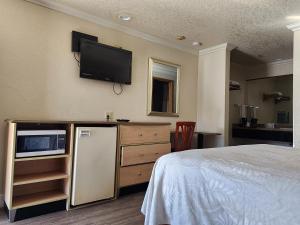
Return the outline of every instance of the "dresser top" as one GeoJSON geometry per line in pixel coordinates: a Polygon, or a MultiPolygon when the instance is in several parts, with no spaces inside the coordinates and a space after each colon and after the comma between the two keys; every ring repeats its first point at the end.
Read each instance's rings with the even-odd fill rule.
{"type": "Polygon", "coordinates": [[[117,124],[122,125],[171,125],[171,123],[167,122],[117,122],[117,124]]]}
{"type": "Polygon", "coordinates": [[[83,121],[81,120],[75,121],[48,120],[23,120],[7,119],[6,122],[15,123],[32,123],[51,124],[79,124],[77,125],[84,124],[88,124],[93,125],[91,124],[98,125],[129,125],[127,126],[134,125],[171,125],[171,123],[169,122],[150,122],[152,121],[146,122],[137,122],[139,121],[128,122],[108,121],[83,121]]]}

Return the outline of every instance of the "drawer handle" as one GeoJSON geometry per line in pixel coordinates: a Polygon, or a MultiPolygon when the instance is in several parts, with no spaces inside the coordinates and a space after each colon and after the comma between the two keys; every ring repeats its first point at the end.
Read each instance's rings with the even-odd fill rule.
{"type": "Polygon", "coordinates": [[[159,153],[155,153],[155,155],[159,155],[159,153]]]}
{"type": "Polygon", "coordinates": [[[155,133],[154,132],[154,136],[157,136],[159,134],[155,133]]]}
{"type": "Polygon", "coordinates": [[[140,157],[144,157],[144,154],[140,154],[140,157]]]}
{"type": "Polygon", "coordinates": [[[141,133],[139,134],[137,135],[141,137],[144,135],[141,133]]]}
{"type": "Polygon", "coordinates": [[[142,176],[142,173],[138,173],[138,176],[142,176]]]}

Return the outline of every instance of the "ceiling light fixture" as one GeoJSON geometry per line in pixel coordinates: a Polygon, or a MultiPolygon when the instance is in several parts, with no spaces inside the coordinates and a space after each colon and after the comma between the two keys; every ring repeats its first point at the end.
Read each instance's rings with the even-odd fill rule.
{"type": "Polygon", "coordinates": [[[201,42],[195,41],[191,44],[194,46],[201,46],[203,44],[201,42]]]}
{"type": "Polygon", "coordinates": [[[287,16],[286,19],[289,20],[300,20],[300,15],[290,15],[292,16],[287,16]]]}
{"type": "Polygon", "coordinates": [[[185,40],[187,38],[183,35],[179,35],[175,38],[178,40],[185,40]]]}
{"type": "Polygon", "coordinates": [[[119,14],[119,19],[125,21],[130,21],[132,19],[130,15],[125,14],[121,14],[120,16],[119,14]]]}

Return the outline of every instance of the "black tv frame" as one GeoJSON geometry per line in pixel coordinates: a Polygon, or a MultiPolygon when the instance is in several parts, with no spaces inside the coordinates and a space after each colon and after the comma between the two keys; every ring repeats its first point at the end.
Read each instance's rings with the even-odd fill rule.
{"type": "Polygon", "coordinates": [[[98,45],[106,48],[113,49],[118,51],[125,52],[131,54],[130,67],[129,82],[120,82],[111,80],[104,77],[99,78],[99,77],[93,75],[82,73],[81,66],[80,64],[80,76],[81,78],[85,78],[89,79],[105,81],[109,82],[118,83],[129,85],[131,85],[132,75],[132,53],[131,51],[116,47],[99,43],[89,40],[85,39],[81,39],[80,42],[85,42],[89,43],[93,45],[98,45]]]}
{"type": "Polygon", "coordinates": [[[98,37],[96,36],[94,36],[87,34],[75,31],[72,31],[72,47],[71,45],[72,52],[80,52],[80,48],[81,40],[83,39],[92,41],[97,42],[98,42],[98,37]]]}

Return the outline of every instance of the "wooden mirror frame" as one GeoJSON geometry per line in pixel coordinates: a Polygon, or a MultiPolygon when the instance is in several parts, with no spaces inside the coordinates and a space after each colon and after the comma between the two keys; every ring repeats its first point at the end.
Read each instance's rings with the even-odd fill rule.
{"type": "Polygon", "coordinates": [[[179,86],[180,78],[180,70],[181,66],[180,65],[164,61],[164,60],[157,59],[153,58],[149,58],[149,63],[148,86],[148,94],[147,107],[147,111],[149,116],[158,116],[175,117],[179,117],[179,90],[180,84],[179,86]],[[152,111],[152,102],[153,82],[153,67],[154,63],[157,63],[169,66],[176,67],[177,71],[176,88],[176,97],[175,108],[176,106],[175,112],[162,112],[152,111]]]}

